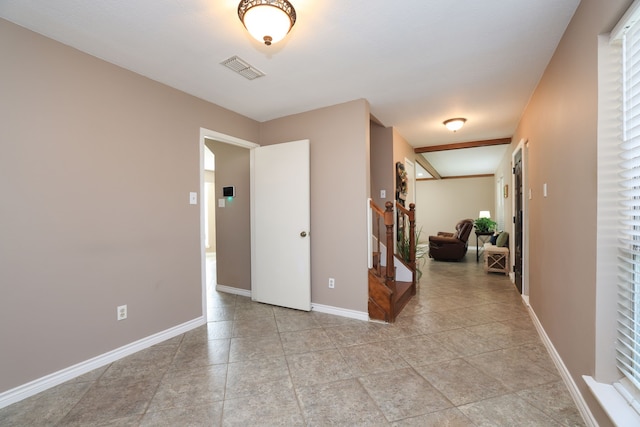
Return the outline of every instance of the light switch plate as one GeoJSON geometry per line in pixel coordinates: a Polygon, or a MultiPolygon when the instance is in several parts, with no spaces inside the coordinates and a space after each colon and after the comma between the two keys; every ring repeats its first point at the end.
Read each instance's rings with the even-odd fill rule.
{"type": "Polygon", "coordinates": [[[225,200],[223,197],[222,199],[218,199],[218,207],[223,208],[225,207],[225,200]]]}
{"type": "Polygon", "coordinates": [[[192,206],[193,205],[197,204],[197,193],[195,192],[190,192],[189,195],[189,202],[192,206]]]}
{"type": "Polygon", "coordinates": [[[385,199],[386,197],[386,190],[380,190],[380,197],[381,199],[385,199]]]}

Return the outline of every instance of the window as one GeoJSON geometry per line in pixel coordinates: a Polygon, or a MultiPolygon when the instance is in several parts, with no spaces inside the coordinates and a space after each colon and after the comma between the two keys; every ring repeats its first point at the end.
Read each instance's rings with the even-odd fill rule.
{"type": "Polygon", "coordinates": [[[640,25],[634,24],[640,14],[640,0],[636,0],[609,36],[599,36],[598,45],[598,179],[596,295],[595,378],[584,375],[583,379],[615,425],[640,425],[640,399],[639,394],[640,374],[640,132],[640,25]],[[615,348],[610,345],[615,341],[615,348]]]}
{"type": "Polygon", "coordinates": [[[622,46],[623,121],[621,149],[620,174],[619,184],[622,201],[619,214],[621,216],[618,265],[619,269],[618,292],[618,320],[617,327],[618,333],[616,351],[617,366],[636,389],[640,389],[640,22],[625,19],[621,36],[622,46]]]}

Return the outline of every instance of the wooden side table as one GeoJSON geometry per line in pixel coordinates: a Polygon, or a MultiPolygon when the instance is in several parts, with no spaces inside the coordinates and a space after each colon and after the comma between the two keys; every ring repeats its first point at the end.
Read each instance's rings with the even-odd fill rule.
{"type": "Polygon", "coordinates": [[[509,272],[509,248],[505,247],[500,247],[493,245],[486,245],[484,249],[485,253],[485,257],[484,264],[485,272],[499,272],[503,273],[508,276],[509,272]]]}
{"type": "Polygon", "coordinates": [[[475,230],[476,238],[476,261],[479,262],[480,246],[480,242],[483,245],[488,242],[490,238],[494,233],[493,231],[483,232],[482,232],[475,230]]]}

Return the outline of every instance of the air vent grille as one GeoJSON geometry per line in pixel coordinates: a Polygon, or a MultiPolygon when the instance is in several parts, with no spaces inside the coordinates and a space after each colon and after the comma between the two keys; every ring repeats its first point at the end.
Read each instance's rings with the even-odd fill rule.
{"type": "Polygon", "coordinates": [[[237,56],[233,56],[222,62],[221,64],[244,77],[250,80],[252,80],[265,75],[263,72],[252,66],[237,56]]]}

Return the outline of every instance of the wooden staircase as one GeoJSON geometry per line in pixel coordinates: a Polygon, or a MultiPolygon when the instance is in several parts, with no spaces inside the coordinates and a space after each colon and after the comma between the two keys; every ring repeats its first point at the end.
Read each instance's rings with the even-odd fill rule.
{"type": "Polygon", "coordinates": [[[369,291],[368,308],[370,319],[393,323],[401,311],[416,293],[416,262],[415,205],[411,203],[408,210],[403,206],[396,202],[397,214],[394,210],[394,203],[386,202],[384,212],[370,199],[370,231],[372,239],[368,277],[368,287],[369,291]],[[394,254],[397,245],[394,236],[394,229],[397,225],[398,240],[404,243],[402,247],[406,260],[401,258],[394,254]],[[401,267],[410,274],[400,275],[396,266],[401,267]],[[383,220],[384,229],[380,226],[383,220]]]}

